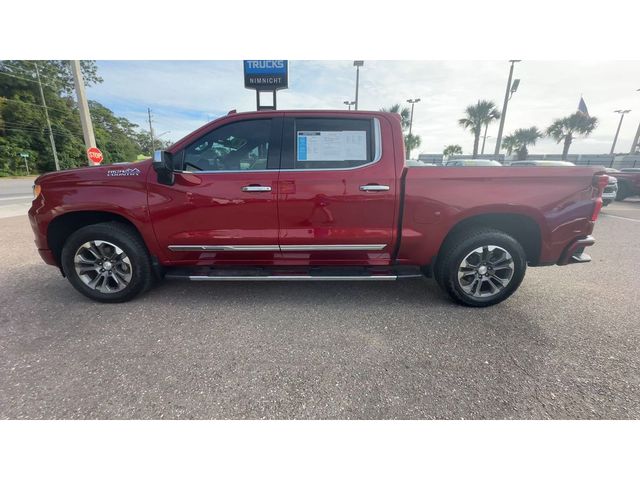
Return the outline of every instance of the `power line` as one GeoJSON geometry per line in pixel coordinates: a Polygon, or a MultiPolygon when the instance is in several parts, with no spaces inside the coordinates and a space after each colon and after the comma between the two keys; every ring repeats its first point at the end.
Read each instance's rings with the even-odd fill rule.
{"type": "MultiPolygon", "coordinates": [[[[16,68],[15,64],[0,63],[1,67],[7,69],[11,73],[23,75],[27,76],[29,78],[35,78],[32,71],[24,70],[21,68],[16,68]]],[[[59,87],[64,87],[64,86],[59,78],[48,75],[44,75],[40,73],[40,77],[49,79],[59,87]]],[[[33,64],[34,68],[38,66],[37,62],[31,61],[25,61],[33,64]]]]}
{"type": "MultiPolygon", "coordinates": [[[[32,122],[27,122],[11,120],[7,121],[8,120],[1,120],[2,124],[6,125],[17,126],[22,126],[37,129],[39,130],[41,128],[46,129],[46,126],[41,126],[32,122]]],[[[63,133],[67,133],[67,131],[61,129],[54,126],[51,130],[63,133]]]]}
{"type": "MultiPolygon", "coordinates": [[[[39,83],[37,80],[11,74],[4,71],[0,70],[0,74],[19,79],[35,83],[39,83]]],[[[43,85],[47,85],[54,88],[60,88],[60,86],[53,85],[49,83],[43,82],[42,83],[43,85]]]]}
{"type": "MultiPolygon", "coordinates": [[[[0,129],[6,130],[19,131],[24,131],[30,133],[42,133],[41,130],[31,129],[23,127],[0,127],[0,129]]],[[[52,134],[56,136],[65,136],[71,138],[75,138],[79,136],[77,135],[73,135],[73,134],[56,131],[53,131],[52,134]]],[[[47,131],[46,127],[42,129],[47,131]]]]}
{"type": "Polygon", "coordinates": [[[65,110],[58,108],[46,106],[46,107],[42,105],[30,102],[22,101],[24,100],[19,100],[11,99],[3,97],[0,97],[0,102],[1,104],[4,100],[5,101],[24,104],[41,108],[45,108],[49,110],[53,110],[62,112],[67,113],[74,113],[67,110],[65,110]]]}

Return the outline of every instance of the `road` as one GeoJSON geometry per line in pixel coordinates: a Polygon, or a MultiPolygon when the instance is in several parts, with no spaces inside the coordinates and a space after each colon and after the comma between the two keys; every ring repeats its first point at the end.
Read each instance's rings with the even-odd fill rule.
{"type": "Polygon", "coordinates": [[[0,218],[7,218],[20,215],[24,215],[30,206],[33,198],[32,192],[32,188],[35,177],[27,177],[14,179],[0,178],[0,218]]]}
{"type": "Polygon", "coordinates": [[[486,309],[468,309],[451,304],[430,279],[390,283],[279,283],[215,284],[169,281],[129,304],[107,305],[93,303],[74,291],[55,268],[46,266],[38,258],[26,216],[0,219],[0,305],[0,418],[71,419],[187,418],[358,419],[640,419],[640,201],[608,206],[595,228],[597,244],[589,250],[595,260],[589,264],[564,267],[530,268],[519,291],[505,303],[486,309]]]}

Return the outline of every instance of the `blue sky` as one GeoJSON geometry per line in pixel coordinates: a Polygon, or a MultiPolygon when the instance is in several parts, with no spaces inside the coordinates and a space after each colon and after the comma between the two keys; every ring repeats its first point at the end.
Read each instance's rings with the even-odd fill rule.
{"type": "MultiPolygon", "coordinates": [[[[232,109],[247,111],[255,109],[255,92],[244,88],[242,60],[234,61],[98,61],[98,69],[105,82],[87,89],[89,98],[101,102],[119,115],[147,128],[147,106],[152,109],[156,133],[170,132],[162,137],[175,141],[208,121],[223,115],[232,109]]],[[[516,65],[514,78],[521,78],[520,88],[510,103],[504,132],[534,126],[544,130],[554,119],[574,112],[582,93],[590,113],[600,118],[600,125],[590,138],[575,140],[570,153],[608,153],[619,118],[612,110],[633,109],[624,121],[616,151],[628,151],[640,117],[640,62],[556,61],[524,61],[516,65]]],[[[472,150],[472,136],[456,125],[465,107],[481,98],[492,100],[501,108],[509,63],[497,61],[366,61],[361,71],[359,108],[375,110],[419,96],[422,100],[415,108],[414,132],[422,136],[422,145],[416,153],[440,153],[446,144],[459,143],[466,154],[472,150]]],[[[353,99],[355,86],[355,70],[351,61],[289,61],[289,89],[278,92],[278,108],[343,109],[343,101],[353,99]]],[[[538,153],[559,153],[562,147],[545,138],[532,151],[538,153]]],[[[490,125],[486,152],[492,151],[498,126],[490,125]]]]}

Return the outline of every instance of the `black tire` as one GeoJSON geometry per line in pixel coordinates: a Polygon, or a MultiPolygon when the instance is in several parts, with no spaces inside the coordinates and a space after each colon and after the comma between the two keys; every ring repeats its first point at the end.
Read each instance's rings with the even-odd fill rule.
{"type": "MultiPolygon", "coordinates": [[[[472,307],[487,307],[502,302],[515,292],[523,280],[526,270],[526,255],[522,247],[513,237],[499,230],[478,227],[460,232],[453,237],[447,240],[443,247],[434,271],[437,282],[446,293],[457,303],[472,307]],[[458,272],[463,261],[475,250],[486,246],[493,246],[497,259],[502,254],[510,266],[506,271],[502,266],[500,275],[510,274],[509,280],[501,279],[494,280],[495,275],[485,270],[485,277],[477,281],[480,289],[475,296],[465,291],[460,283],[464,280],[458,280],[458,272]],[[512,265],[507,256],[501,252],[505,251],[511,257],[512,265]],[[506,281],[504,288],[495,286],[506,281]],[[498,290],[495,294],[490,293],[494,288],[498,290]]],[[[488,249],[476,255],[479,261],[482,255],[487,254],[492,258],[493,253],[488,249]]],[[[480,274],[476,271],[470,272],[471,278],[480,274]]],[[[466,286],[473,291],[473,284],[466,286]]]]}
{"type": "Polygon", "coordinates": [[[608,205],[612,203],[612,200],[603,200],[603,204],[602,205],[603,207],[607,207],[608,205]]]}
{"type": "Polygon", "coordinates": [[[133,228],[118,222],[108,222],[89,225],[78,230],[69,236],[63,247],[61,255],[61,263],[64,273],[76,290],[93,300],[106,303],[117,303],[129,301],[139,294],[150,288],[153,282],[153,273],[149,254],[146,247],[138,234],[133,228]],[[118,246],[126,255],[130,271],[130,278],[127,285],[123,289],[109,293],[104,293],[87,285],[80,277],[75,266],[75,260],[76,254],[81,247],[88,242],[93,242],[98,240],[118,246]]]}
{"type": "Polygon", "coordinates": [[[629,188],[626,183],[622,182],[618,182],[618,190],[616,196],[616,200],[618,201],[622,201],[629,196],[629,188]]]}

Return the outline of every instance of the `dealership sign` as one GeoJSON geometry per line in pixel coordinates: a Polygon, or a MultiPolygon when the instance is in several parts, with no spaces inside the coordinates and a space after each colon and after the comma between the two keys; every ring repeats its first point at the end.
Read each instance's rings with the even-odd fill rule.
{"type": "Polygon", "coordinates": [[[244,79],[246,88],[262,91],[273,91],[288,88],[288,60],[244,60],[244,79]]]}

